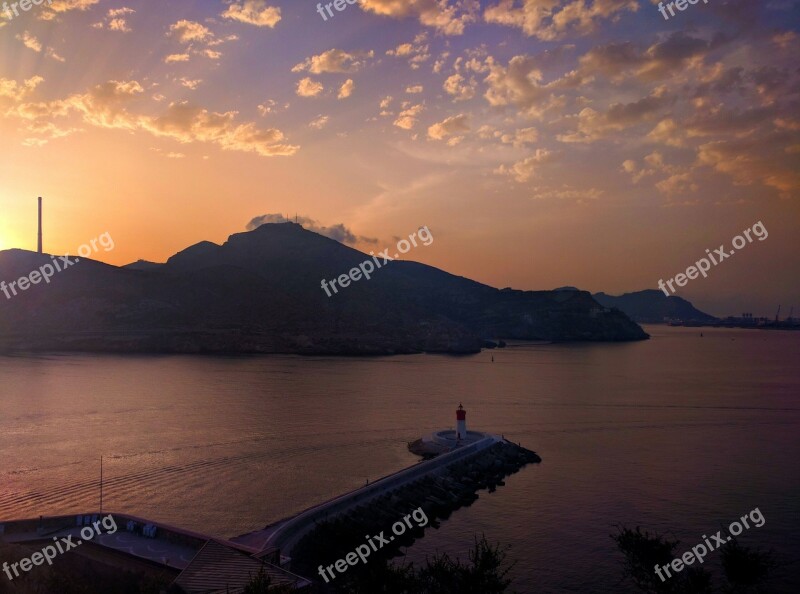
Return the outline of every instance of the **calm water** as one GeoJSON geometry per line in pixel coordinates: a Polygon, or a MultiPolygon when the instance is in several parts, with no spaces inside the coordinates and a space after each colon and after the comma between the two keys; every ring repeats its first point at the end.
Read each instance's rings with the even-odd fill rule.
{"type": "MultiPolygon", "coordinates": [[[[522,592],[620,592],[620,558],[609,536],[617,523],[669,532],[682,541],[681,552],[758,506],[767,524],[742,534],[742,543],[775,548],[785,565],[773,591],[800,591],[800,333],[725,330],[695,329],[648,327],[652,341],[614,345],[522,345],[500,351],[464,357],[423,355],[380,358],[62,356],[0,357],[0,519],[97,509],[100,454],[105,457],[105,507],[220,536],[231,536],[250,531],[415,462],[405,444],[426,432],[454,425],[454,408],[463,400],[469,427],[501,433],[540,453],[544,463],[523,469],[493,494],[481,492],[479,500],[427,534],[407,553],[414,560],[441,549],[464,557],[476,532],[511,546],[516,589],[522,592]]],[[[714,570],[719,557],[712,552],[706,565],[714,570]]]]}

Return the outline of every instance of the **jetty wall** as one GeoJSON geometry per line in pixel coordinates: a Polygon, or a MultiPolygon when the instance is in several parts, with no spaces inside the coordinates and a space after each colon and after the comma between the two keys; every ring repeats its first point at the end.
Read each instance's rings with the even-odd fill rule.
{"type": "Polygon", "coordinates": [[[330,519],[370,500],[381,496],[406,484],[414,482],[425,476],[444,473],[450,465],[476,455],[503,440],[498,436],[489,435],[476,442],[430,460],[423,461],[411,467],[387,476],[357,490],[338,497],[311,508],[286,521],[273,532],[266,541],[267,546],[279,548],[284,555],[291,555],[291,548],[305,533],[312,529],[319,523],[330,519]]]}

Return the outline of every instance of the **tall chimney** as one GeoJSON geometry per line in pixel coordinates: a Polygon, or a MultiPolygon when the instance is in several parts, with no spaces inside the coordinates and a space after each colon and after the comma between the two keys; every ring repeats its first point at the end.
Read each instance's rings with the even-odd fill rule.
{"type": "Polygon", "coordinates": [[[38,253],[42,254],[43,250],[42,239],[42,198],[38,196],[38,253]]]}

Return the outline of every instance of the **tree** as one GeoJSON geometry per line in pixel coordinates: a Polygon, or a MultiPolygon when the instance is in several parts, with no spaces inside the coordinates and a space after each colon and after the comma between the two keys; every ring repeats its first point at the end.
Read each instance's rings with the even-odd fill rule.
{"type": "Polygon", "coordinates": [[[284,585],[273,587],[271,578],[266,572],[262,564],[257,575],[253,577],[243,590],[243,594],[289,594],[295,591],[290,586],[284,585]]]}
{"type": "Polygon", "coordinates": [[[642,591],[652,593],[668,593],[689,591],[702,592],[711,591],[707,589],[685,590],[690,584],[697,588],[710,578],[705,571],[698,568],[688,568],[693,570],[662,578],[657,575],[655,568],[670,564],[674,557],[674,552],[681,542],[656,534],[651,534],[638,527],[634,530],[618,526],[618,533],[611,536],[624,556],[623,575],[642,591]]]}
{"type": "MultiPolygon", "coordinates": [[[[663,581],[657,574],[654,568],[670,564],[674,558],[674,552],[681,543],[676,540],[671,540],[661,535],[644,532],[638,527],[634,530],[618,526],[618,533],[611,536],[624,556],[623,575],[641,591],[651,593],[702,594],[714,591],[710,572],[698,567],[685,567],[679,572],[671,571],[671,577],[667,577],[662,569],[663,581]]],[[[733,594],[765,592],[762,588],[777,564],[772,550],[765,552],[740,545],[735,538],[719,548],[726,581],[721,590],[733,594]]]]}
{"type": "Polygon", "coordinates": [[[762,585],[768,580],[769,576],[777,566],[774,550],[764,551],[743,546],[738,543],[738,539],[734,538],[721,547],[722,567],[728,583],[726,590],[730,592],[757,592],[762,585]]]}
{"type": "Polygon", "coordinates": [[[350,594],[453,594],[506,594],[511,583],[508,575],[514,564],[507,561],[507,547],[490,544],[483,534],[480,539],[476,536],[474,545],[469,554],[469,561],[452,560],[446,553],[434,556],[418,568],[413,563],[403,564],[390,564],[386,559],[373,559],[360,571],[346,574],[336,586],[335,591],[350,594]]]}

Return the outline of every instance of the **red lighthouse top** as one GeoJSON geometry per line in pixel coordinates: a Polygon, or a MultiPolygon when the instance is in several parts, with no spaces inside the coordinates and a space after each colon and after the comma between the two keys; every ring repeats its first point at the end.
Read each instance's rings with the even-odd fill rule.
{"type": "Polygon", "coordinates": [[[456,412],[457,420],[465,420],[466,414],[466,410],[464,409],[462,404],[460,403],[458,408],[456,412]]]}

